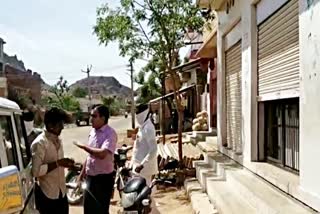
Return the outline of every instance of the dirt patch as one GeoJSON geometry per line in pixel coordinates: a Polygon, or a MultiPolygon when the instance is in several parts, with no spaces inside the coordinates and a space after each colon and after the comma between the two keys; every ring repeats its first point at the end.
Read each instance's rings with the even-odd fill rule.
{"type": "MultiPolygon", "coordinates": [[[[160,187],[156,190],[155,188],[152,196],[153,200],[154,200],[152,208],[152,214],[175,214],[179,213],[188,214],[192,214],[192,208],[184,190],[173,187],[169,187],[162,188],[164,187],[160,187]]],[[[110,213],[116,213],[120,210],[121,210],[120,200],[118,194],[115,194],[110,210],[110,213]]]]}
{"type": "Polygon", "coordinates": [[[127,138],[127,134],[125,133],[117,133],[118,137],[118,146],[120,147],[124,144],[129,145],[133,145],[133,140],[131,138],[127,138]]]}

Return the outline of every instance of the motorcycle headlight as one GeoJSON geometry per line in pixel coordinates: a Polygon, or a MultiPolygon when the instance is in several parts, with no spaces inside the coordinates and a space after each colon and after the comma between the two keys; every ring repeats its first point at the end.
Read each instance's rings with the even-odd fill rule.
{"type": "Polygon", "coordinates": [[[134,203],[137,196],[137,193],[135,192],[131,193],[122,193],[121,203],[123,208],[126,208],[131,207],[134,203]]]}
{"type": "Polygon", "coordinates": [[[84,190],[88,189],[87,188],[87,184],[88,183],[84,182],[81,184],[81,188],[84,190]]]}
{"type": "Polygon", "coordinates": [[[146,199],[142,200],[142,205],[145,206],[149,206],[150,204],[150,200],[149,199],[146,199]]]}

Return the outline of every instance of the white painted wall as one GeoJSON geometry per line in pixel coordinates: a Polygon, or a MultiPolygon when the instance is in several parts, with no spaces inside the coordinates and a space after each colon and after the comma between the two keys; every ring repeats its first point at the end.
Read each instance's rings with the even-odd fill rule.
{"type": "MultiPolygon", "coordinates": [[[[260,23],[285,3],[287,0],[274,1],[266,0],[257,1],[237,0],[227,15],[225,11],[218,12],[217,51],[217,101],[218,113],[217,117],[218,135],[218,142],[220,150],[224,151],[221,147],[226,141],[226,118],[225,97],[224,93],[225,89],[225,51],[230,44],[238,37],[242,39],[242,129],[243,156],[242,163],[251,170],[250,162],[256,160],[257,142],[257,113],[258,109],[257,102],[257,24],[260,23]],[[232,29],[236,26],[235,30],[232,29]]],[[[299,0],[300,4],[300,16],[299,20],[300,32],[300,46],[301,86],[300,109],[300,178],[300,187],[293,183],[288,179],[290,185],[288,193],[292,195],[315,209],[320,210],[320,172],[319,168],[320,158],[319,154],[320,150],[320,100],[317,98],[320,91],[320,30],[319,26],[320,14],[320,0],[299,0]]],[[[264,178],[269,179],[266,173],[264,178]]]]}
{"type": "MultiPolygon", "coordinates": [[[[300,4],[300,17],[299,21],[300,31],[300,43],[301,87],[300,110],[300,164],[300,183],[302,190],[316,197],[320,200],[320,169],[319,165],[320,161],[320,103],[319,95],[320,89],[320,30],[319,26],[320,14],[320,1],[318,0],[311,1],[303,0],[299,0],[300,4]]],[[[318,206],[320,210],[320,203],[317,203],[318,206]]]]}
{"type": "Polygon", "coordinates": [[[241,39],[242,57],[242,136],[242,145],[243,160],[246,160],[250,161],[252,152],[251,144],[256,144],[256,139],[257,139],[255,130],[257,129],[256,120],[256,85],[253,80],[256,78],[256,60],[251,60],[256,57],[256,34],[252,34],[252,28],[255,28],[256,24],[255,20],[255,8],[245,0],[235,1],[235,6],[231,8],[229,15],[224,12],[219,12],[218,17],[219,25],[217,34],[218,36],[218,64],[217,62],[218,94],[218,140],[219,146],[226,142],[226,127],[225,94],[224,95],[225,87],[225,51],[241,39]]]}

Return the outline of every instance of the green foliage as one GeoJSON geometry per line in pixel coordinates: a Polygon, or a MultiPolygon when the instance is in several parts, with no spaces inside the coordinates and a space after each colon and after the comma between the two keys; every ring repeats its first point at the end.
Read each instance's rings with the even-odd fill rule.
{"type": "Polygon", "coordinates": [[[62,97],[61,96],[58,100],[56,97],[48,96],[47,96],[42,99],[42,104],[43,102],[46,107],[57,107],[63,109],[67,111],[74,112],[80,111],[80,105],[79,103],[74,96],[70,95],[66,95],[62,97]]]}
{"type": "Polygon", "coordinates": [[[160,72],[162,69],[161,67],[162,65],[159,58],[153,57],[147,64],[144,68],[143,67],[135,77],[135,82],[139,84],[140,85],[137,102],[140,103],[147,103],[151,100],[159,96],[161,96],[161,85],[160,72]]]}
{"type": "Polygon", "coordinates": [[[165,76],[160,73],[167,72],[171,73],[171,68],[181,63],[178,52],[180,48],[184,46],[184,37],[185,33],[191,30],[200,31],[203,25],[203,19],[199,10],[194,4],[192,0],[176,1],[178,0],[120,0],[120,7],[112,8],[106,4],[97,9],[97,19],[94,28],[94,32],[97,36],[100,43],[107,46],[110,42],[117,41],[119,45],[120,55],[129,57],[131,61],[148,56],[153,56],[147,65],[136,75],[135,80],[141,86],[138,101],[145,103],[152,99],[161,95],[161,79],[165,76]],[[145,79],[146,75],[149,78],[145,79]]]}
{"type": "MultiPolygon", "coordinates": [[[[106,4],[97,9],[97,19],[94,28],[94,32],[97,36],[100,43],[107,46],[111,42],[117,41],[119,45],[120,55],[128,57],[131,62],[143,57],[154,56],[157,62],[160,71],[154,75],[161,79],[168,74],[174,77],[174,72],[171,68],[178,64],[177,59],[180,48],[184,46],[184,37],[186,32],[195,31],[200,31],[204,22],[199,10],[192,0],[120,0],[120,6],[115,8],[111,8],[106,4]]],[[[148,88],[153,81],[147,83],[148,86],[141,90],[145,94],[139,99],[146,99],[146,95],[154,91],[148,88]]],[[[179,143],[181,143],[182,119],[182,111],[179,111],[179,143]]],[[[180,96],[175,96],[177,107],[178,105],[180,110],[180,96]]],[[[142,79],[143,74],[138,74],[138,81],[142,79]]],[[[182,152],[180,149],[178,158],[182,159],[182,152]]]]}
{"type": "Polygon", "coordinates": [[[88,93],[87,89],[79,87],[75,88],[72,92],[72,95],[78,98],[85,98],[88,94],[88,93]]]}
{"type": "Polygon", "coordinates": [[[124,100],[120,99],[116,98],[118,97],[113,97],[109,96],[109,97],[101,97],[103,105],[107,106],[109,108],[110,114],[110,115],[115,116],[121,114],[121,109],[122,111],[125,107],[125,103],[124,100]]]}
{"type": "Polygon", "coordinates": [[[118,41],[121,56],[129,56],[131,61],[135,60],[150,54],[159,58],[164,68],[170,68],[175,64],[174,60],[179,49],[184,46],[183,39],[186,32],[191,29],[196,31],[200,30],[203,25],[203,20],[201,16],[200,11],[194,4],[192,0],[177,1],[175,0],[120,0],[121,7],[111,8],[106,4],[97,9],[97,16],[96,25],[94,28],[94,32],[97,36],[100,43],[106,45],[113,41],[118,41]]]}
{"type": "Polygon", "coordinates": [[[42,98],[42,104],[46,107],[56,107],[72,112],[76,112],[80,111],[80,104],[76,99],[74,96],[69,93],[69,89],[67,81],[62,78],[64,77],[60,77],[59,81],[50,89],[50,92],[54,94],[53,96],[47,96],[42,98]]]}

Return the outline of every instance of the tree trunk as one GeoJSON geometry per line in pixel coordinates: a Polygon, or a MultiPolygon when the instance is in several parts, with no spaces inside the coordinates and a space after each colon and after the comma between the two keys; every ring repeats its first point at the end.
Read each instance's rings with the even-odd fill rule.
{"type": "Polygon", "coordinates": [[[183,159],[183,155],[182,140],[183,122],[183,110],[179,109],[178,110],[178,147],[179,159],[179,163],[180,169],[183,169],[184,167],[183,159]]]}
{"type": "MultiPolygon", "coordinates": [[[[174,98],[176,103],[176,107],[178,114],[178,147],[179,159],[179,163],[180,169],[182,169],[184,168],[183,163],[183,159],[182,142],[182,130],[183,126],[182,122],[183,116],[183,109],[181,105],[181,101],[180,96],[179,89],[176,88],[176,84],[173,84],[174,94],[174,98]]],[[[171,78],[174,79],[175,72],[173,71],[172,70],[170,66],[169,71],[169,72],[168,72],[171,78]]]]}
{"type": "Polygon", "coordinates": [[[163,96],[161,100],[161,106],[162,114],[161,112],[162,116],[161,120],[162,134],[162,142],[164,146],[166,141],[165,138],[165,127],[166,129],[165,124],[165,102],[164,98],[165,94],[165,76],[163,76],[162,81],[162,96],[163,96]]]}

